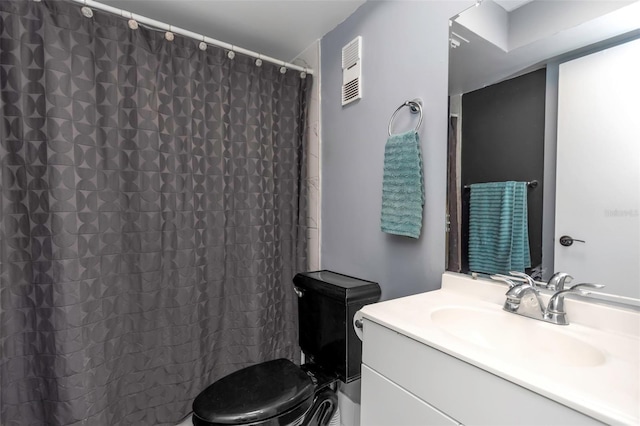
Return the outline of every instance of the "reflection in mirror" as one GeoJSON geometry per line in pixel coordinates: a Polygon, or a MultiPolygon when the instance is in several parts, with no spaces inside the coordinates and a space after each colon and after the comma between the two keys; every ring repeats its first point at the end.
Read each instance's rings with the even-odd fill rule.
{"type": "Polygon", "coordinates": [[[447,270],[461,272],[505,272],[505,268],[524,270],[539,280],[546,281],[561,267],[579,282],[599,282],[607,286],[603,291],[622,297],[611,297],[615,301],[640,298],[640,218],[638,214],[640,191],[639,119],[624,119],[640,115],[637,99],[640,94],[639,78],[631,78],[614,89],[612,85],[631,73],[618,73],[623,68],[637,69],[634,75],[640,75],[640,55],[622,65],[613,66],[610,58],[619,46],[640,45],[640,1],[485,1],[453,17],[450,22],[449,90],[450,97],[449,156],[447,199],[449,221],[447,270]],[[518,207],[505,206],[504,199],[517,200],[507,189],[499,189],[500,214],[479,215],[479,201],[487,189],[481,182],[536,182],[537,186],[526,189],[526,201],[520,203],[526,213],[526,244],[514,236],[521,235],[518,207]],[[509,218],[506,240],[478,232],[477,222],[503,215],[509,218]],[[573,68],[584,67],[592,56],[606,65],[597,71],[601,77],[571,88],[567,82],[578,81],[573,68]],[[483,248],[491,255],[505,252],[514,259],[489,265],[477,259],[477,241],[491,242],[483,248]],[[586,137],[579,132],[589,120],[589,133],[595,136],[596,154],[586,154],[586,137]],[[605,98],[582,97],[576,105],[577,92],[611,93],[607,102],[614,102],[618,108],[605,107],[605,98]],[[585,163],[590,174],[576,181],[577,163],[585,163]],[[576,209],[574,199],[586,194],[587,204],[576,209]],[[579,217],[586,220],[587,230],[573,227],[579,217]],[[594,181],[601,183],[604,193],[594,197],[594,181]],[[571,144],[577,146],[578,152],[567,153],[571,144]],[[622,195],[619,199],[608,198],[614,192],[622,195]],[[525,263],[520,261],[524,249],[525,263]],[[568,187],[568,195],[560,189],[568,187]],[[615,236],[620,229],[624,236],[615,236]],[[613,71],[609,78],[603,73],[613,71]]]}

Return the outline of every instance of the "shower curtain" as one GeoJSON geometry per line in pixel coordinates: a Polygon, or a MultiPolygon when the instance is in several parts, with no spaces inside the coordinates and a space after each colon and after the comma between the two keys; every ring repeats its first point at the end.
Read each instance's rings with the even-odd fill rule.
{"type": "Polygon", "coordinates": [[[279,357],[297,360],[297,327],[292,277],[305,266],[304,126],[310,78],[290,70],[281,75],[279,67],[239,55],[230,60],[225,50],[211,46],[202,52],[197,41],[178,36],[170,43],[162,32],[147,28],[129,29],[126,19],[95,10],[92,19],[82,16],[79,5],[64,1],[4,1],[0,1],[0,189],[0,387],[0,425],[142,425],[175,424],[190,411],[192,399],[213,380],[247,365],[279,357]]]}

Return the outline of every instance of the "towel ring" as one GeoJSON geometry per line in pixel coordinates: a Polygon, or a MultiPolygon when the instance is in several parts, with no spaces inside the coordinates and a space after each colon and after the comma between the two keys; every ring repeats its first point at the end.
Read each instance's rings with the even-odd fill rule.
{"type": "Polygon", "coordinates": [[[419,120],[415,129],[416,133],[418,131],[422,123],[423,118],[422,103],[421,99],[413,99],[415,100],[406,101],[398,107],[392,115],[389,122],[388,129],[388,133],[390,137],[392,134],[392,127],[393,121],[398,113],[402,108],[406,106],[410,107],[410,110],[412,114],[420,113],[419,120]]]}

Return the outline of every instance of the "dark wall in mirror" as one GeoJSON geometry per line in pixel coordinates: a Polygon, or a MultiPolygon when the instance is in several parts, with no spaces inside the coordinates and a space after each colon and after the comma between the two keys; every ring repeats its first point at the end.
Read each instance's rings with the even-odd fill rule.
{"type": "Polygon", "coordinates": [[[462,272],[469,272],[468,252],[469,224],[469,184],[486,182],[523,181],[537,181],[538,185],[527,190],[529,244],[531,255],[531,268],[526,271],[534,275],[539,275],[542,261],[542,234],[544,151],[546,69],[542,69],[462,95],[462,138],[465,142],[461,150],[462,216],[461,226],[462,272]]]}

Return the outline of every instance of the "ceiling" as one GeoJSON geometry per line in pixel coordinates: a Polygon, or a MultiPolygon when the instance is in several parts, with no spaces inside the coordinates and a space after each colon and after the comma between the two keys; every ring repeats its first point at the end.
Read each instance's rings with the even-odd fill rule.
{"type": "MultiPolygon", "coordinates": [[[[449,94],[453,95],[466,93],[541,67],[550,62],[557,62],[628,39],[640,37],[640,0],[581,0],[574,0],[570,2],[562,0],[535,0],[521,5],[509,13],[509,18],[519,17],[518,23],[521,28],[529,28],[528,34],[533,38],[505,50],[488,41],[455,20],[451,23],[451,38],[460,41],[456,48],[452,42],[449,58],[449,94]]],[[[488,6],[491,0],[484,0],[480,7],[488,6]]],[[[505,3],[500,0],[494,3],[505,3]]]]}
{"type": "Polygon", "coordinates": [[[508,12],[509,12],[518,8],[534,0],[495,0],[493,1],[502,7],[508,12]]]}
{"type": "Polygon", "coordinates": [[[282,0],[278,1],[266,0],[97,0],[101,3],[141,15],[184,29],[285,61],[291,61],[314,42],[330,31],[352,14],[366,0],[282,0]]]}

